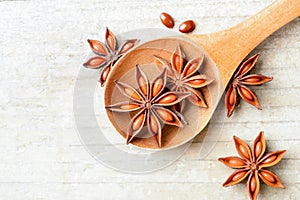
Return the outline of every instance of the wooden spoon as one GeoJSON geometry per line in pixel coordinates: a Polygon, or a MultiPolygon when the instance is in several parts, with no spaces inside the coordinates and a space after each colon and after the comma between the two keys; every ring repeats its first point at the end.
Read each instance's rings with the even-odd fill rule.
{"type": "MultiPolygon", "coordinates": [[[[300,15],[300,0],[278,0],[254,16],[230,29],[211,34],[197,35],[186,35],[186,38],[164,38],[148,42],[139,46],[137,49],[130,52],[121,58],[115,65],[110,74],[106,84],[105,93],[105,106],[124,100],[118,91],[114,82],[116,79],[133,85],[135,81],[133,77],[133,73],[127,73],[134,69],[136,64],[147,65],[145,69],[148,73],[153,75],[158,73],[154,68],[149,67],[149,63],[153,63],[153,55],[157,55],[166,59],[170,57],[170,52],[164,49],[172,49],[179,44],[189,51],[187,56],[193,57],[198,54],[204,54],[206,59],[205,68],[205,72],[215,79],[215,83],[210,86],[209,90],[203,91],[208,104],[208,109],[191,108],[187,110],[188,119],[191,125],[179,130],[173,127],[168,127],[163,130],[164,138],[162,149],[172,148],[183,144],[192,139],[204,129],[212,116],[217,103],[221,96],[214,94],[219,94],[223,93],[235,70],[245,57],[260,43],[271,34],[300,15]],[[213,72],[218,70],[218,73],[213,72]]],[[[125,116],[119,113],[107,111],[108,116],[113,125],[122,136],[126,139],[126,129],[132,116],[128,114],[125,116]]],[[[158,146],[153,137],[133,139],[133,144],[141,147],[153,149],[158,149],[158,146]]]]}
{"type": "Polygon", "coordinates": [[[300,0],[278,0],[260,12],[241,23],[229,29],[210,34],[196,35],[189,35],[187,36],[204,49],[208,53],[215,63],[220,73],[222,85],[225,87],[238,66],[247,55],[266,38],[274,32],[292,20],[300,16],[300,0]]]}

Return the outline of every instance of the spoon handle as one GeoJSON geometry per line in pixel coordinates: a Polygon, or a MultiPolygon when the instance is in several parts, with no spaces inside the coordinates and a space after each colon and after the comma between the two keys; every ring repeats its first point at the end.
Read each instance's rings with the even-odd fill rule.
{"type": "Polygon", "coordinates": [[[271,34],[292,20],[300,16],[300,0],[278,0],[260,12],[241,23],[227,30],[207,35],[192,35],[188,36],[207,51],[214,61],[220,73],[222,84],[225,87],[228,83],[235,70],[242,61],[252,50],[271,34]]]}

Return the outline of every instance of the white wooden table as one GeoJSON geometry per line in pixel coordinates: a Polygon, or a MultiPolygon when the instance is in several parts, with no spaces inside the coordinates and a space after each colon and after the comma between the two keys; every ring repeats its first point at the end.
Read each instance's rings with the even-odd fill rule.
{"type": "Polygon", "coordinates": [[[296,19],[272,35],[254,50],[262,53],[256,72],[275,77],[273,81],[255,89],[264,110],[260,111],[243,102],[230,121],[225,123],[221,136],[215,148],[206,159],[199,161],[198,156],[199,144],[195,143],[180,159],[170,166],[154,173],[138,175],[120,173],[105,167],[92,158],[82,145],[74,128],[72,107],[73,89],[78,71],[90,52],[86,38],[102,39],[106,25],[117,34],[131,29],[151,27],[163,28],[159,20],[159,14],[165,10],[175,17],[177,23],[190,18],[197,22],[195,33],[208,33],[231,27],[247,18],[273,2],[272,0],[232,0],[228,1],[216,0],[154,0],[132,0],[82,1],[78,0],[10,1],[0,0],[0,7],[0,137],[0,199],[42,200],[47,199],[79,200],[110,199],[248,199],[245,183],[223,189],[221,185],[233,171],[216,160],[220,156],[237,155],[231,136],[236,135],[251,143],[259,132],[264,129],[269,151],[288,149],[281,163],[271,168],[281,179],[285,186],[286,190],[270,188],[263,183],[258,199],[300,199],[300,125],[299,121],[300,103],[300,18],[296,19]]]}

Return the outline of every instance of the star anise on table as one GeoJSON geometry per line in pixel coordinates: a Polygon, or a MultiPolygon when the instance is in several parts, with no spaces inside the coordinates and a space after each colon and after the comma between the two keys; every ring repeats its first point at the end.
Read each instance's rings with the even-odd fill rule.
{"type": "Polygon", "coordinates": [[[239,103],[239,97],[240,97],[245,101],[261,110],[262,109],[260,104],[254,92],[253,92],[246,86],[258,86],[270,81],[274,78],[270,77],[269,77],[259,74],[252,74],[248,75],[250,71],[254,68],[257,61],[260,55],[259,53],[251,57],[244,62],[242,64],[237,72],[236,72],[228,86],[227,92],[225,98],[225,103],[227,110],[227,115],[229,118],[232,114],[235,108],[239,103]]]}
{"type": "Polygon", "coordinates": [[[164,92],[165,87],[166,83],[167,73],[165,69],[155,78],[150,82],[145,74],[137,64],[136,69],[136,81],[139,89],[136,89],[132,86],[115,80],[116,85],[121,93],[122,94],[130,99],[130,101],[122,102],[112,105],[106,106],[106,108],[112,111],[119,112],[125,112],[138,111],[131,120],[127,133],[126,144],[130,143],[141,131],[146,124],[149,133],[156,138],[159,148],[162,144],[162,123],[179,127],[184,127],[178,116],[168,107],[176,104],[180,102],[184,99],[191,95],[190,93],[178,92],[164,92]]]}
{"type": "Polygon", "coordinates": [[[247,188],[248,194],[251,200],[255,200],[259,192],[260,186],[260,179],[269,186],[280,188],[284,188],[284,186],[281,182],[279,178],[272,172],[268,170],[264,169],[265,168],[273,166],[279,162],[280,162],[282,158],[286,152],[286,150],[281,150],[270,153],[264,155],[266,148],[266,144],[263,131],[256,138],[253,144],[252,151],[250,148],[244,141],[239,138],[235,136],[234,137],[235,146],[237,151],[242,158],[236,157],[227,157],[217,159],[229,167],[237,169],[225,182],[223,185],[225,187],[234,185],[241,182],[248,177],[247,184],[247,188]]]}
{"type": "Polygon", "coordinates": [[[100,69],[100,77],[99,81],[101,84],[101,86],[103,86],[114,64],[120,57],[126,53],[131,49],[137,44],[139,40],[135,39],[132,39],[124,41],[122,45],[118,48],[118,46],[116,38],[112,32],[107,28],[106,27],[105,40],[105,44],[97,40],[94,40],[88,39],[88,42],[94,54],[96,54],[95,56],[91,58],[85,63],[83,65],[88,68],[96,69],[100,69]]]}
{"type": "MultiPolygon", "coordinates": [[[[195,105],[202,107],[207,107],[207,105],[200,89],[210,84],[214,80],[201,73],[200,75],[199,70],[204,60],[204,55],[190,60],[187,62],[183,57],[183,53],[181,49],[180,45],[178,45],[173,53],[171,57],[170,62],[158,56],[155,56],[156,63],[159,68],[166,67],[168,74],[168,83],[167,87],[172,91],[186,92],[190,92],[191,96],[187,99],[195,105]]],[[[182,111],[184,104],[184,100],[182,105],[180,110],[182,111]]]]}

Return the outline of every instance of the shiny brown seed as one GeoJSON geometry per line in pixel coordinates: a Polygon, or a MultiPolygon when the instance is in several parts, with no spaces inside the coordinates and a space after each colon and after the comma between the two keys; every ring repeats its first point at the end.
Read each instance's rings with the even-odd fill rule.
{"type": "Polygon", "coordinates": [[[195,68],[196,70],[197,63],[193,63],[193,64],[189,66],[189,67],[186,71],[184,75],[185,76],[187,76],[194,72],[195,68]]]}
{"type": "Polygon", "coordinates": [[[206,102],[205,104],[205,99],[203,98],[201,93],[199,91],[195,90],[191,90],[190,93],[191,91],[191,96],[188,97],[190,98],[188,98],[190,102],[196,105],[203,107],[207,107],[206,102]]]}
{"type": "Polygon", "coordinates": [[[246,162],[244,160],[237,157],[229,157],[225,158],[219,158],[218,160],[222,162],[226,165],[233,168],[238,169],[244,168],[246,166],[246,162]]]}
{"type": "Polygon", "coordinates": [[[240,87],[241,95],[243,96],[247,99],[251,101],[253,100],[253,97],[251,93],[247,90],[242,87],[240,87]]]}
{"type": "Polygon", "coordinates": [[[130,88],[125,88],[124,90],[126,94],[134,99],[139,100],[141,100],[140,96],[133,90],[130,88]]]}
{"type": "Polygon", "coordinates": [[[180,24],[179,29],[179,31],[183,33],[187,33],[192,32],[195,28],[195,24],[193,20],[187,20],[180,24]]]}
{"type": "Polygon", "coordinates": [[[235,97],[234,92],[233,90],[230,94],[229,99],[229,105],[233,105],[235,101],[235,97]]]}
{"type": "Polygon", "coordinates": [[[106,48],[102,42],[96,40],[92,40],[88,39],[88,44],[89,42],[90,46],[94,52],[99,53],[97,54],[102,54],[106,55],[108,53],[106,48]]]}
{"type": "Polygon", "coordinates": [[[127,105],[122,105],[121,104],[120,109],[125,110],[131,110],[140,106],[136,104],[125,104],[127,105]]]}
{"type": "Polygon", "coordinates": [[[257,54],[251,57],[243,63],[240,69],[236,74],[236,76],[242,76],[248,73],[255,65],[260,55],[260,53],[257,54]]]}
{"type": "Polygon", "coordinates": [[[263,79],[259,77],[250,77],[252,78],[248,78],[247,77],[246,82],[252,83],[259,82],[263,79]]]}
{"type": "Polygon", "coordinates": [[[254,192],[255,191],[257,186],[256,185],[256,180],[254,174],[251,178],[250,187],[251,192],[254,192]]]}
{"type": "Polygon", "coordinates": [[[251,90],[245,86],[241,86],[243,85],[237,87],[239,95],[240,95],[242,99],[246,101],[248,103],[255,106],[256,107],[261,110],[262,109],[255,94],[251,92],[251,90]]]}
{"type": "Polygon", "coordinates": [[[276,160],[277,156],[278,155],[274,155],[270,157],[263,161],[263,164],[267,163],[267,164],[271,163],[276,160]]]}
{"type": "Polygon", "coordinates": [[[167,13],[163,12],[162,14],[161,12],[160,18],[161,22],[167,27],[169,28],[173,28],[174,26],[174,21],[172,17],[167,13]]]}
{"type": "Polygon", "coordinates": [[[102,64],[106,62],[106,59],[102,57],[96,57],[92,58],[86,63],[83,65],[89,68],[97,68],[102,65],[102,64]]]}
{"type": "Polygon", "coordinates": [[[164,121],[171,122],[173,121],[173,116],[169,113],[163,110],[159,109],[157,109],[157,112],[158,114],[164,121]]]}
{"type": "Polygon", "coordinates": [[[239,147],[238,147],[241,153],[245,158],[250,159],[247,148],[243,145],[239,145],[239,147]]]}
{"type": "Polygon", "coordinates": [[[181,60],[179,55],[178,54],[175,58],[175,64],[177,71],[180,71],[181,60]]]}
{"type": "Polygon", "coordinates": [[[205,81],[204,79],[195,79],[197,80],[193,80],[189,81],[190,84],[197,85],[203,84],[205,81]]]}
{"type": "Polygon", "coordinates": [[[246,171],[243,171],[236,174],[236,175],[232,177],[232,181],[235,181],[233,182],[240,180],[244,175],[245,177],[246,171]]]}
{"type": "Polygon", "coordinates": [[[153,115],[151,115],[150,118],[150,127],[153,132],[154,133],[158,133],[158,126],[157,121],[153,115]]]}
{"type": "Polygon", "coordinates": [[[147,95],[147,83],[145,79],[141,77],[139,78],[139,82],[140,88],[141,90],[144,95],[147,95]]]}
{"type": "Polygon", "coordinates": [[[141,114],[137,117],[133,123],[132,128],[135,132],[137,130],[142,126],[145,115],[143,112],[142,114],[141,114]]]}
{"type": "Polygon", "coordinates": [[[257,157],[261,154],[262,150],[262,144],[259,140],[259,143],[258,141],[255,147],[255,157],[257,157]]]}
{"type": "Polygon", "coordinates": [[[244,162],[240,161],[242,160],[236,159],[230,159],[229,162],[229,164],[237,166],[241,166],[245,165],[244,162]]]}
{"type": "Polygon", "coordinates": [[[260,172],[260,173],[263,177],[269,181],[269,182],[274,183],[276,182],[276,180],[273,175],[269,173],[265,170],[263,171],[260,172]]]}
{"type": "Polygon", "coordinates": [[[240,83],[246,85],[254,85],[258,86],[271,81],[272,80],[274,79],[271,77],[269,77],[257,74],[251,74],[253,75],[249,75],[240,79],[240,83]]]}
{"type": "Polygon", "coordinates": [[[100,82],[102,83],[105,82],[109,74],[111,68],[109,67],[107,67],[103,72],[100,78],[101,78],[100,82]]]}
{"type": "Polygon", "coordinates": [[[152,94],[154,98],[161,90],[163,86],[163,80],[162,79],[158,79],[154,84],[152,90],[152,94]]]}
{"type": "Polygon", "coordinates": [[[160,100],[159,99],[159,103],[167,104],[173,102],[177,100],[177,96],[175,94],[171,94],[166,96],[160,100]]]}

